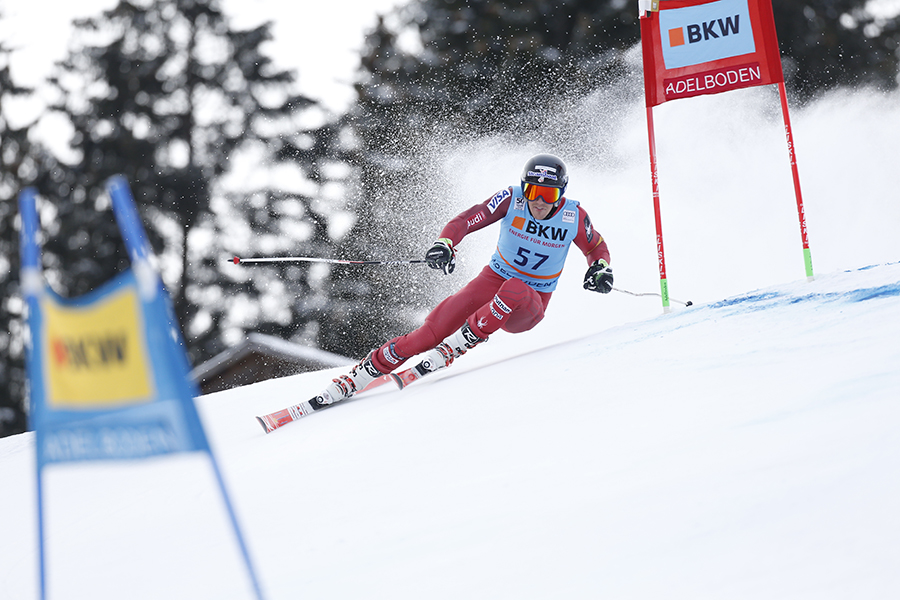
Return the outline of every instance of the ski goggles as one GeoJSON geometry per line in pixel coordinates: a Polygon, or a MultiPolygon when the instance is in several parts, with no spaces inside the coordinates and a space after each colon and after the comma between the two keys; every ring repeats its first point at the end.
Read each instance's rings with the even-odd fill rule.
{"type": "Polygon", "coordinates": [[[523,195],[527,200],[532,201],[540,199],[547,204],[556,204],[562,196],[563,189],[559,188],[545,186],[529,183],[523,184],[523,195]]]}

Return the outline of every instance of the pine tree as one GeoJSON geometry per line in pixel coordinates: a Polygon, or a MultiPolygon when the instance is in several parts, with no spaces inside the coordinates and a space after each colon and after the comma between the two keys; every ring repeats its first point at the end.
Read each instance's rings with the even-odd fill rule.
{"type": "MultiPolygon", "coordinates": [[[[261,48],[270,37],[270,22],[248,30],[232,30],[217,0],[152,0],[138,3],[123,1],[99,17],[77,21],[78,41],[51,81],[60,94],[54,108],[67,116],[75,129],[70,145],[79,155],[68,195],[58,198],[61,223],[49,251],[61,286],[71,294],[82,293],[128,265],[110,215],[100,215],[108,205],[101,190],[107,177],[121,172],[129,180],[156,250],[194,363],[201,361],[240,339],[247,329],[266,330],[285,336],[298,333],[299,319],[315,320],[321,313],[304,313],[292,306],[296,297],[306,297],[317,284],[309,270],[275,273],[273,269],[248,270],[226,264],[228,256],[286,249],[298,245],[329,247],[321,225],[326,219],[308,210],[317,192],[282,183],[271,169],[272,156],[298,129],[300,114],[315,103],[292,93],[293,73],[276,68],[261,48]],[[256,161],[252,167],[234,168],[247,161],[256,161]]],[[[302,160],[301,168],[311,169],[309,160],[302,160]]]]}
{"type": "Polygon", "coordinates": [[[25,340],[24,305],[20,292],[19,277],[20,265],[17,196],[25,186],[34,186],[40,189],[48,189],[57,185],[61,172],[52,157],[39,145],[29,140],[29,133],[34,123],[16,124],[9,118],[9,102],[28,100],[33,90],[18,85],[12,77],[9,61],[11,49],[0,40],[0,300],[0,391],[0,437],[24,431],[26,427],[26,409],[25,405],[26,379],[24,360],[25,340]]]}
{"type": "Polygon", "coordinates": [[[873,14],[865,0],[807,0],[803,2],[773,2],[773,9],[783,61],[787,86],[800,101],[807,101],[838,87],[867,85],[885,89],[896,89],[900,56],[900,16],[884,17],[873,14]]]}
{"type": "MultiPolygon", "coordinates": [[[[359,124],[363,132],[393,122],[393,128],[368,136],[366,141],[404,140],[397,129],[431,125],[436,118],[475,135],[539,126],[535,121],[546,114],[546,107],[563,96],[576,96],[596,90],[598,85],[623,72],[624,53],[641,41],[637,5],[625,0],[598,3],[588,0],[535,0],[526,4],[518,0],[418,0],[398,9],[380,21],[369,37],[362,63],[362,76],[357,86],[360,100],[356,110],[368,118],[375,116],[379,124],[359,124]]],[[[806,97],[837,86],[871,83],[890,88],[897,87],[900,17],[874,16],[866,0],[806,0],[802,2],[775,2],[773,6],[779,39],[795,92],[806,97]]]]}
{"type": "Polygon", "coordinates": [[[10,125],[5,111],[6,100],[28,92],[13,82],[9,67],[9,48],[0,40],[0,299],[0,354],[3,358],[0,362],[0,437],[25,430],[25,412],[22,402],[24,395],[24,370],[22,320],[22,308],[19,292],[19,268],[18,233],[14,226],[17,209],[16,196],[22,183],[19,177],[22,159],[27,141],[27,130],[10,125]]]}

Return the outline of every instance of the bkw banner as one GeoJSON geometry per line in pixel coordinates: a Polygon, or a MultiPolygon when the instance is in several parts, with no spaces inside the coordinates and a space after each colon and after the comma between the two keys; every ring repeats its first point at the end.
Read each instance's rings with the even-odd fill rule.
{"type": "Polygon", "coordinates": [[[667,101],[707,94],[714,94],[749,87],[783,82],[782,67],[770,2],[754,0],[672,0],[660,2],[659,10],[640,20],[644,71],[646,106],[655,106],[667,101]]]}
{"type": "Polygon", "coordinates": [[[669,311],[669,297],[662,229],[658,168],[653,117],[653,108],[665,102],[763,85],[778,84],[800,226],[806,277],[811,280],[813,276],[812,262],[801,190],[771,0],[639,0],[643,67],[653,194],[661,291],[664,311],[669,311]]]}

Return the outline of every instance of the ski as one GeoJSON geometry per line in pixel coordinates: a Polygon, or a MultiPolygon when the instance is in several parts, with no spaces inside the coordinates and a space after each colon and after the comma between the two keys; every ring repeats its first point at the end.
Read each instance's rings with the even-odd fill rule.
{"type": "MultiPolygon", "coordinates": [[[[283,426],[306,416],[334,405],[335,404],[321,404],[317,402],[316,397],[311,399],[265,415],[255,417],[266,433],[270,433],[283,426]]],[[[360,394],[393,380],[391,375],[384,375],[375,380],[358,393],[360,394]]]]}
{"type": "Polygon", "coordinates": [[[255,417],[266,433],[269,433],[291,422],[299,419],[317,410],[324,409],[327,405],[319,405],[315,398],[266,415],[255,417]]]}
{"type": "Polygon", "coordinates": [[[401,390],[410,384],[416,381],[422,377],[432,372],[424,368],[425,360],[412,367],[401,371],[397,373],[391,373],[390,375],[401,390]]]}
{"type": "MultiPolygon", "coordinates": [[[[267,434],[289,423],[334,405],[335,404],[321,404],[317,402],[315,397],[309,400],[266,415],[255,417],[267,434]]],[[[394,373],[383,375],[376,379],[357,394],[358,395],[391,381],[395,382],[400,390],[428,374],[432,372],[424,367],[426,361],[422,361],[413,367],[394,373]]]]}

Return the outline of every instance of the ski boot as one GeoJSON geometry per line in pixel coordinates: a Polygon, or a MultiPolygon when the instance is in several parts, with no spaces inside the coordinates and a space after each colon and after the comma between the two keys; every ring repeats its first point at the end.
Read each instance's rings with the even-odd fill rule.
{"type": "Polygon", "coordinates": [[[328,405],[351,397],[385,374],[377,370],[372,363],[372,355],[371,353],[357,365],[352,368],[349,374],[337,377],[319,394],[309,402],[318,404],[319,406],[328,405]]]}
{"type": "Polygon", "coordinates": [[[428,374],[451,365],[455,359],[480,343],[487,341],[487,337],[482,338],[466,323],[457,331],[448,337],[434,348],[426,353],[423,359],[415,366],[399,373],[392,373],[391,375],[400,389],[428,374]]]}

